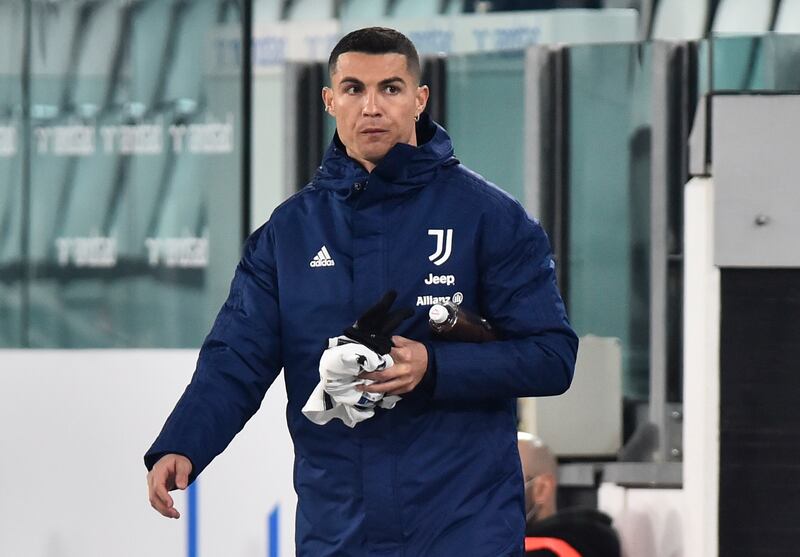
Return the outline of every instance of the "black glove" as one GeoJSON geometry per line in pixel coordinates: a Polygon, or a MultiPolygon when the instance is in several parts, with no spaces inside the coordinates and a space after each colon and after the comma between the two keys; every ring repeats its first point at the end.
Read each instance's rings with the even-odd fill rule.
{"type": "Polygon", "coordinates": [[[408,307],[389,311],[397,296],[397,291],[389,290],[378,303],[367,310],[352,326],[343,331],[346,336],[364,345],[382,355],[388,354],[392,347],[391,334],[401,322],[413,315],[413,309],[408,307]]]}

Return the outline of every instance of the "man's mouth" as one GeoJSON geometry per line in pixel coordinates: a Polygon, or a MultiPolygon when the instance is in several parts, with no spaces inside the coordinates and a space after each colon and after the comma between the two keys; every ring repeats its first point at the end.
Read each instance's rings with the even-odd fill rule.
{"type": "Polygon", "coordinates": [[[385,133],[389,130],[378,128],[366,128],[361,131],[362,134],[369,135],[378,135],[384,133],[385,133]]]}

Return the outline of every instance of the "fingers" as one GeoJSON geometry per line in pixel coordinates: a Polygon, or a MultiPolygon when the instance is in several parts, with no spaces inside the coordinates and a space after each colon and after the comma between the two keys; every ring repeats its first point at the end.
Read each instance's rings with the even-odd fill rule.
{"type": "Polygon", "coordinates": [[[425,345],[416,341],[399,336],[393,336],[392,341],[395,346],[390,353],[396,365],[399,363],[410,365],[412,374],[421,376],[426,372],[428,365],[428,350],[425,345]]]}
{"type": "Polygon", "coordinates": [[[192,466],[189,460],[185,458],[178,458],[176,466],[176,487],[182,490],[188,486],[189,480],[189,476],[191,472],[192,466]]]}
{"type": "Polygon", "coordinates": [[[393,335],[391,338],[393,344],[396,348],[400,348],[408,345],[415,341],[413,341],[407,338],[397,335],[393,335]]]}
{"type": "Polygon", "coordinates": [[[148,486],[148,493],[151,506],[162,515],[169,518],[180,518],[180,513],[174,507],[174,501],[168,492],[175,487],[185,489],[188,485],[188,481],[192,468],[191,462],[185,456],[171,454],[163,456],[148,474],[147,478],[148,486]]]}
{"type": "Polygon", "coordinates": [[[157,487],[155,494],[156,498],[156,505],[153,506],[163,515],[170,518],[179,518],[180,514],[174,506],[174,501],[167,491],[165,486],[162,485],[157,487]]]}
{"type": "Polygon", "coordinates": [[[402,377],[393,380],[379,383],[374,383],[366,386],[362,386],[360,390],[364,392],[379,393],[390,395],[397,395],[404,394],[413,390],[414,386],[413,379],[406,377],[402,377]]]}
{"type": "MultiPolygon", "coordinates": [[[[407,345],[396,345],[390,350],[390,355],[395,363],[395,365],[408,362],[411,360],[411,352],[407,345]]],[[[403,338],[401,337],[393,337],[396,338],[403,338]]]]}
{"type": "Polygon", "coordinates": [[[158,467],[158,463],[148,475],[148,484],[149,500],[152,507],[158,512],[164,516],[170,518],[179,518],[180,515],[174,507],[174,502],[168,492],[167,487],[168,471],[166,466],[158,467]]]}
{"type": "Polygon", "coordinates": [[[427,371],[427,350],[424,345],[401,336],[392,336],[392,341],[395,345],[390,354],[395,364],[383,371],[363,372],[357,376],[361,379],[368,379],[375,382],[367,386],[363,385],[356,388],[363,392],[391,394],[404,394],[413,390],[427,371]]]}
{"type": "Polygon", "coordinates": [[[387,370],[379,372],[363,372],[356,376],[360,379],[368,379],[377,382],[385,382],[394,379],[403,375],[402,371],[396,365],[387,370]]]}
{"type": "Polygon", "coordinates": [[[357,387],[358,390],[364,392],[390,394],[401,394],[409,392],[415,387],[418,382],[407,365],[400,364],[381,372],[365,372],[359,375],[359,378],[372,380],[373,383],[366,385],[361,385],[357,387]]]}

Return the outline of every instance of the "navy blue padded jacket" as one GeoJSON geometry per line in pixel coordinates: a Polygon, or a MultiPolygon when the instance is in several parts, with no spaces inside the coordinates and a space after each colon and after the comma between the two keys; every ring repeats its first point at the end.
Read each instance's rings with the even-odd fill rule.
{"type": "Polygon", "coordinates": [[[287,422],[295,448],[294,485],[299,498],[296,513],[296,552],[303,556],[497,556],[522,554],[525,522],[522,478],[516,440],[516,397],[558,395],[571,385],[578,341],[568,322],[556,283],[549,243],[541,227],[510,196],[458,163],[446,131],[423,115],[418,125],[419,146],[395,145],[370,174],[347,154],[336,136],[312,182],[274,211],[269,221],[248,238],[225,303],[203,345],[194,376],[145,459],[148,469],[163,453],[185,454],[193,464],[192,480],[227,446],[258,408],[267,390],[283,368],[288,399],[287,422]],[[399,291],[394,307],[413,306],[415,313],[395,333],[427,344],[430,364],[426,383],[389,410],[379,409],[374,417],[350,429],[337,420],[320,427],[301,415],[301,409],[319,380],[318,363],[326,339],[339,334],[390,288],[399,291]],[[426,317],[431,304],[446,297],[461,301],[464,307],[485,317],[500,333],[502,340],[480,344],[445,342],[432,339],[426,317]]]}

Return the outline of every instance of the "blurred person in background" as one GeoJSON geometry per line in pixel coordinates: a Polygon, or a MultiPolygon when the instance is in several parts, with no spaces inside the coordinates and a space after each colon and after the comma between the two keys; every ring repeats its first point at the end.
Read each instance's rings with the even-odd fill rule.
{"type": "Polygon", "coordinates": [[[283,203],[247,241],[227,299],[201,349],[194,377],[145,457],[151,506],[166,517],[180,517],[168,490],[185,488],[228,444],[258,408],[266,392],[283,367],[288,399],[287,420],[295,449],[294,486],[298,496],[295,537],[298,556],[401,555],[497,557],[523,555],[524,521],[523,483],[515,429],[516,397],[561,394],[571,382],[578,345],[556,285],[550,246],[544,231],[513,198],[458,163],[448,133],[423,113],[430,93],[420,82],[420,63],[415,47],[403,34],[387,28],[366,28],[344,36],[329,58],[330,85],[321,92],[326,111],[336,120],[337,131],[311,184],[283,203]],[[304,406],[320,384],[322,362],[325,341],[345,330],[344,338],[391,356],[394,365],[368,374],[373,383],[357,386],[365,394],[403,397],[392,409],[377,408],[369,419],[350,425],[336,419],[319,426],[304,414],[304,406]],[[429,306],[446,297],[488,318],[503,340],[479,344],[447,342],[433,338],[428,322],[429,306]],[[390,288],[410,318],[398,325],[391,296],[364,312],[390,288]]]}
{"type": "Polygon", "coordinates": [[[521,460],[525,485],[526,521],[526,556],[547,557],[620,557],[621,553],[618,535],[609,516],[597,510],[588,508],[565,509],[559,512],[557,508],[557,462],[549,448],[537,437],[521,431],[518,435],[519,456],[521,460]]]}

